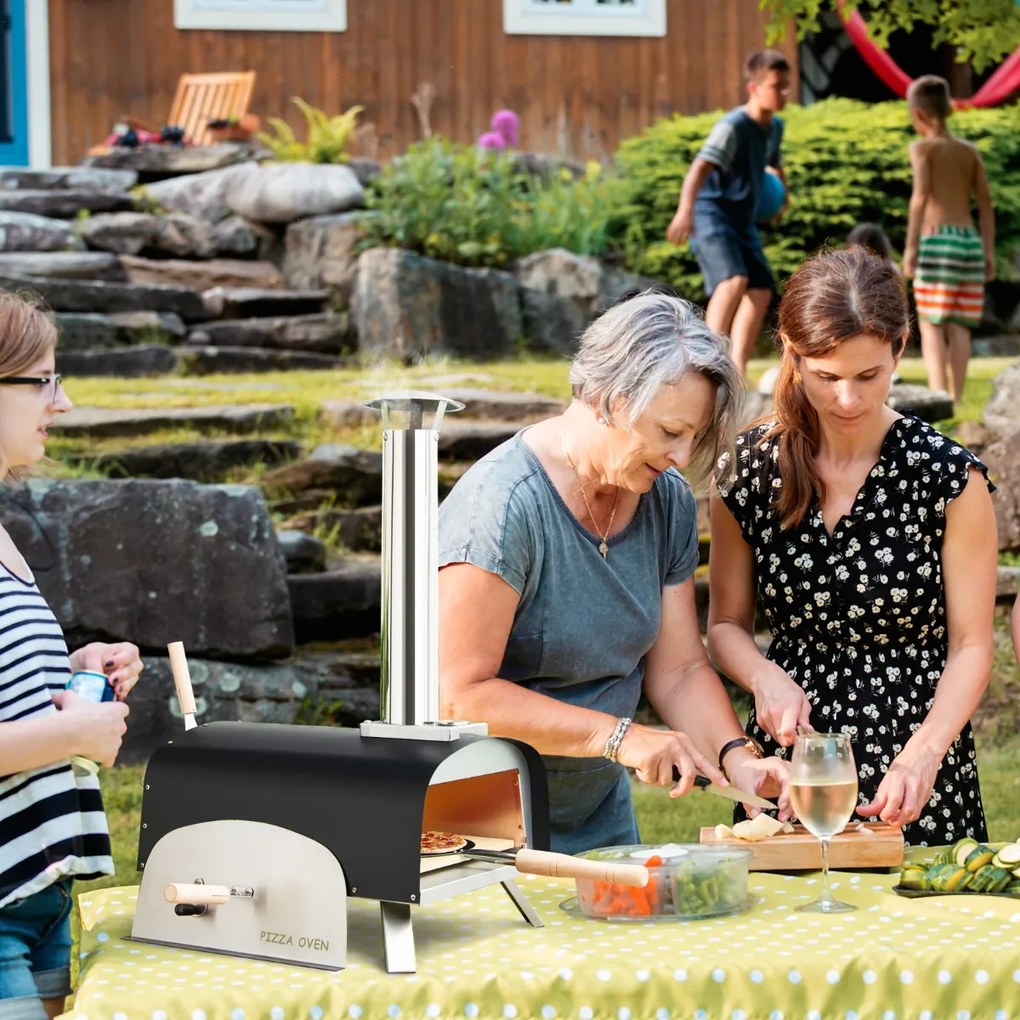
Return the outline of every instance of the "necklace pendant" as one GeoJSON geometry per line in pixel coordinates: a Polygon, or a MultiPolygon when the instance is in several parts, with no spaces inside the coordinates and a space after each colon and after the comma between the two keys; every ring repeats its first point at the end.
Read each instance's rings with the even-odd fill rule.
{"type": "Polygon", "coordinates": [[[607,542],[603,539],[600,543],[599,547],[599,551],[601,554],[603,559],[606,560],[608,552],[608,546],[607,542]]]}

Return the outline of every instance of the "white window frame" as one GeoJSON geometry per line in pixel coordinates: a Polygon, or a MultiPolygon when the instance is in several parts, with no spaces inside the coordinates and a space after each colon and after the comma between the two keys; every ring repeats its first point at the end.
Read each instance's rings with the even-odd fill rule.
{"type": "Polygon", "coordinates": [[[661,37],[666,36],[666,0],[641,0],[630,9],[596,4],[593,0],[573,0],[569,9],[564,9],[566,5],[537,3],[532,0],[504,0],[504,33],[513,35],[630,36],[661,37]]]}
{"type": "Polygon", "coordinates": [[[346,0],[174,0],[174,24],[177,29],[281,31],[320,31],[341,32],[347,29],[346,0]]]}

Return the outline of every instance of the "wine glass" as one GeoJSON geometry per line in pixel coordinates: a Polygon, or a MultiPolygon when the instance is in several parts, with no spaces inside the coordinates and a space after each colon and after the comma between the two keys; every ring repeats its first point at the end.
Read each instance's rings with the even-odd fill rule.
{"type": "Polygon", "coordinates": [[[803,825],[820,841],[822,865],[822,892],[817,900],[796,908],[800,911],[827,913],[835,913],[857,910],[855,906],[838,900],[833,896],[829,884],[828,848],[830,839],[842,830],[850,818],[857,803],[858,779],[849,736],[843,733],[826,733],[810,732],[796,736],[791,761],[790,797],[792,806],[803,825]]]}

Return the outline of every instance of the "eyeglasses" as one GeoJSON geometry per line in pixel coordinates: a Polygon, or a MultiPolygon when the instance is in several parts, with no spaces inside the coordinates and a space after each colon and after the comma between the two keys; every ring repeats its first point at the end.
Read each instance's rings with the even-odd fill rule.
{"type": "Polygon", "coordinates": [[[48,402],[52,403],[56,401],[58,391],[62,384],[62,375],[57,372],[50,376],[18,376],[0,377],[0,385],[35,385],[41,394],[45,394],[48,398],[48,402]]]}

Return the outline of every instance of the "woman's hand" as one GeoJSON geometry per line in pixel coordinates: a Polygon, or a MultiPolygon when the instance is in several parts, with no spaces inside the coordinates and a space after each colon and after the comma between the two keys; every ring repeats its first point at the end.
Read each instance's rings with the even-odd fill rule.
{"type": "Polygon", "coordinates": [[[857,814],[866,817],[877,817],[885,823],[897,826],[904,826],[916,820],[930,800],[942,758],[928,747],[908,742],[901,752],[894,760],[879,785],[873,800],[856,808],[857,814]]]}
{"type": "Polygon", "coordinates": [[[114,688],[117,700],[123,701],[134,687],[144,666],[141,660],[138,646],[129,642],[110,643],[94,642],[75,650],[70,656],[71,671],[86,670],[104,673],[114,688]]]}
{"type": "Polygon", "coordinates": [[[781,668],[768,660],[762,660],[760,668],[751,679],[751,687],[755,700],[755,715],[757,723],[765,730],[774,741],[782,746],[789,746],[793,744],[799,728],[812,729],[810,722],[811,706],[802,688],[781,668]]]}
{"type": "Polygon", "coordinates": [[[670,797],[681,797],[692,789],[696,775],[700,773],[715,783],[727,786],[727,780],[720,770],[701,753],[687,734],[682,732],[637,724],[632,724],[627,731],[617,753],[617,759],[621,764],[634,769],[638,780],[654,785],[671,786],[670,797]],[[676,781],[674,769],[679,773],[680,779],[676,781]]]}
{"type": "MultiPolygon", "coordinates": [[[[779,809],[779,821],[796,817],[789,800],[790,763],[775,756],[760,759],[748,751],[736,750],[728,754],[726,760],[727,772],[733,786],[746,792],[753,793],[776,802],[779,809]]],[[[746,809],[749,816],[753,817],[762,812],[761,808],[748,805],[746,809]]]]}
{"type": "Polygon", "coordinates": [[[64,753],[81,755],[107,768],[113,765],[119,751],[126,728],[125,719],[129,712],[128,705],[117,703],[94,703],[80,697],[72,690],[51,692],[51,699],[60,711],[62,725],[66,727],[68,749],[64,753]]]}

